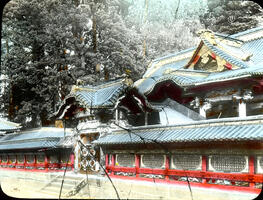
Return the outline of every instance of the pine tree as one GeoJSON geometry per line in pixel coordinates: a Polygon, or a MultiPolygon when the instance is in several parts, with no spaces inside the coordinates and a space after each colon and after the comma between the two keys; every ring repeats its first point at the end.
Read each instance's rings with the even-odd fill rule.
{"type": "MultiPolygon", "coordinates": [[[[48,115],[55,111],[56,104],[61,100],[57,95],[64,92],[64,97],[69,91],[60,92],[62,86],[64,87],[71,83],[72,85],[72,80],[65,71],[62,66],[66,67],[66,63],[63,57],[63,51],[61,43],[57,40],[50,40],[50,36],[48,33],[49,28],[47,23],[51,15],[48,15],[48,12],[59,7],[68,6],[64,4],[56,7],[57,2],[52,0],[48,1],[28,0],[30,1],[16,1],[13,7],[12,12],[6,13],[6,17],[10,16],[12,20],[6,20],[5,26],[10,32],[9,38],[13,45],[13,47],[9,49],[9,53],[5,55],[3,65],[6,73],[9,78],[9,92],[5,95],[9,97],[8,108],[9,119],[23,124],[27,127],[35,127],[41,124],[45,125],[49,124],[48,115]]],[[[62,21],[58,17],[56,21],[62,21]]]]}
{"type": "Polygon", "coordinates": [[[41,125],[50,125],[49,116],[57,110],[59,104],[69,92],[72,85],[76,83],[77,79],[83,79],[89,84],[97,83],[105,80],[105,78],[114,78],[121,75],[127,71],[131,71],[132,77],[136,80],[142,75],[145,68],[145,61],[140,55],[140,46],[142,43],[138,34],[127,28],[122,18],[120,10],[120,5],[117,0],[114,5],[109,1],[89,1],[85,7],[77,1],[66,0],[62,1],[56,0],[48,0],[44,1],[36,0],[32,0],[24,1],[14,0],[14,5],[10,8],[10,12],[6,11],[5,15],[7,18],[5,22],[6,31],[10,31],[8,38],[12,47],[5,56],[2,63],[4,67],[4,71],[9,78],[8,90],[5,90],[5,96],[8,102],[4,102],[8,108],[9,119],[21,123],[26,127],[36,127],[41,125]],[[96,66],[101,66],[101,71],[96,73],[96,66]]]}
{"type": "Polygon", "coordinates": [[[225,1],[217,0],[208,0],[208,9],[206,14],[201,18],[202,23],[205,24],[205,27],[215,32],[223,33],[228,34],[232,34],[246,30],[258,26],[258,18],[262,16],[262,8],[256,3],[252,1],[235,1],[223,0],[225,1]]]}

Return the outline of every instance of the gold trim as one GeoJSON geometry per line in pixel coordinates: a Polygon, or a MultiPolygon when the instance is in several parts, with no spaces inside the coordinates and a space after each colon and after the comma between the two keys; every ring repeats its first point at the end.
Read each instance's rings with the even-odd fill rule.
{"type": "Polygon", "coordinates": [[[141,79],[135,82],[134,86],[139,86],[144,80],[144,79],[148,78],[154,73],[161,67],[164,65],[168,64],[181,60],[188,58],[192,56],[194,50],[193,50],[189,52],[188,52],[178,55],[165,59],[162,60],[155,64],[154,65],[151,70],[147,73],[147,75],[141,79]]]}

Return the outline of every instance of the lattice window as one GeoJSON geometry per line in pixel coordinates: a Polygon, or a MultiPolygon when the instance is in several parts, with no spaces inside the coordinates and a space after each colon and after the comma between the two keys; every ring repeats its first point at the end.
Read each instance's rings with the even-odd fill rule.
{"type": "Polygon", "coordinates": [[[2,155],[2,163],[7,163],[8,157],[7,155],[2,155]]]}
{"type": "Polygon", "coordinates": [[[141,155],[141,167],[146,168],[165,168],[165,155],[157,154],[144,154],[146,155],[141,155]]]}
{"type": "Polygon", "coordinates": [[[59,160],[57,155],[50,155],[50,163],[59,163],[59,160]]]}
{"type": "Polygon", "coordinates": [[[260,161],[259,159],[259,164],[262,169],[263,167],[263,157],[261,157],[260,161]]]}
{"type": "Polygon", "coordinates": [[[173,155],[171,164],[172,164],[171,168],[175,169],[184,170],[201,170],[201,155],[173,155]]]}
{"type": "Polygon", "coordinates": [[[209,156],[209,170],[221,172],[247,172],[248,170],[248,160],[247,156],[231,155],[215,155],[213,156],[209,156]]]}
{"type": "Polygon", "coordinates": [[[9,155],[9,162],[11,163],[15,163],[16,161],[16,156],[14,155],[9,155]]]}
{"type": "Polygon", "coordinates": [[[24,163],[24,155],[23,154],[19,154],[18,156],[17,154],[17,162],[20,163],[24,163]]]}
{"type": "Polygon", "coordinates": [[[139,177],[145,178],[158,179],[163,179],[166,177],[163,175],[149,174],[140,174],[139,177]]]}
{"type": "Polygon", "coordinates": [[[28,163],[34,163],[34,158],[36,157],[32,154],[28,154],[30,155],[26,155],[27,164],[28,163]]]}
{"type": "Polygon", "coordinates": [[[130,167],[134,167],[135,165],[135,155],[131,154],[117,154],[116,157],[116,164],[117,166],[130,167]]]}
{"type": "Polygon", "coordinates": [[[110,154],[108,156],[108,165],[111,165],[112,163],[112,156],[114,155],[110,154]]]}
{"type": "Polygon", "coordinates": [[[44,163],[45,161],[45,154],[38,154],[36,157],[38,163],[44,163]]]}
{"type": "Polygon", "coordinates": [[[256,165],[257,173],[263,173],[263,156],[257,156],[257,164],[256,165]]]}
{"type": "Polygon", "coordinates": [[[67,160],[70,164],[70,158],[69,160],[70,155],[65,153],[66,154],[62,154],[61,157],[61,162],[63,163],[67,163],[67,160]]]}

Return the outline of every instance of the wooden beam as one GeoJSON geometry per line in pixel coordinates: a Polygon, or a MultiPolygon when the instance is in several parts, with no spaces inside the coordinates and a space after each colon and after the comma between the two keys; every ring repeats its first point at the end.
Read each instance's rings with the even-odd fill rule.
{"type": "MultiPolygon", "coordinates": [[[[255,161],[254,156],[249,156],[249,173],[252,177],[255,173],[255,161]]],[[[249,183],[249,187],[250,187],[254,188],[255,186],[255,182],[251,182],[249,183]]],[[[262,181],[261,182],[262,184],[262,181]]]]}
{"type": "Polygon", "coordinates": [[[135,169],[136,177],[139,177],[139,173],[140,163],[140,155],[137,155],[136,153],[135,158],[135,169]]]}
{"type": "MultiPolygon", "coordinates": [[[[202,172],[206,172],[207,170],[207,156],[202,156],[202,170],[201,168],[202,172]]],[[[204,179],[202,179],[202,183],[207,183],[207,181],[204,177],[204,179]]]]}

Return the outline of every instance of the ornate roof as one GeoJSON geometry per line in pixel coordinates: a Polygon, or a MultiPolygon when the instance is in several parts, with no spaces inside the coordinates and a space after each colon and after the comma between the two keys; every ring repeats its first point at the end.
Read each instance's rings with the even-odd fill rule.
{"type": "Polygon", "coordinates": [[[128,85],[125,81],[127,80],[125,79],[121,79],[119,80],[112,81],[96,86],[75,86],[73,87],[71,93],[67,96],[70,97],[75,97],[76,100],[81,104],[88,108],[92,107],[93,108],[114,106],[116,102],[119,97],[124,91],[128,86],[128,85]]]}
{"type": "Polygon", "coordinates": [[[60,107],[58,111],[54,113],[53,117],[58,118],[62,118],[66,115],[68,114],[65,113],[72,113],[68,115],[70,115],[74,112],[77,107],[75,102],[77,102],[81,107],[89,109],[96,108],[105,108],[114,107],[119,97],[124,94],[126,88],[133,84],[132,83],[131,79],[126,78],[122,78],[117,80],[111,81],[95,86],[88,85],[84,86],[79,86],[75,85],[73,86],[69,95],[67,95],[63,103],[60,107]]]}
{"type": "Polygon", "coordinates": [[[0,131],[12,131],[19,130],[21,128],[20,124],[14,123],[9,121],[3,120],[5,119],[0,118],[0,131]]]}
{"type": "Polygon", "coordinates": [[[5,135],[1,137],[0,138],[0,150],[22,149],[44,148],[56,148],[61,144],[64,139],[64,134],[66,137],[68,136],[72,134],[72,133],[71,129],[66,129],[65,133],[63,128],[59,128],[45,127],[45,128],[30,130],[32,131],[25,131],[17,133],[5,135]]]}
{"type": "Polygon", "coordinates": [[[193,122],[185,124],[181,124],[169,126],[151,126],[135,128],[132,128],[128,130],[120,130],[116,131],[111,134],[94,141],[95,144],[100,145],[132,144],[151,143],[190,143],[202,142],[245,141],[262,141],[263,135],[263,116],[258,116],[256,117],[249,117],[245,119],[235,118],[208,120],[193,122]]]}
{"type": "Polygon", "coordinates": [[[142,78],[133,84],[138,88],[141,93],[148,94],[152,91],[156,84],[167,80],[172,81],[180,87],[189,87],[211,83],[212,82],[225,81],[247,77],[256,76],[263,76],[263,27],[260,27],[242,32],[231,36],[214,33],[206,30],[200,33],[201,42],[199,46],[182,51],[178,53],[174,54],[154,60],[142,78]],[[205,45],[208,50],[225,61],[236,67],[235,69],[218,72],[211,72],[203,70],[195,70],[186,68],[190,61],[194,59],[196,52],[200,50],[200,45],[205,45]]]}

